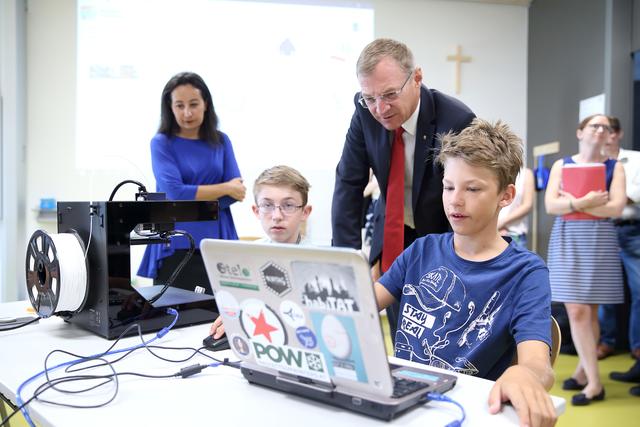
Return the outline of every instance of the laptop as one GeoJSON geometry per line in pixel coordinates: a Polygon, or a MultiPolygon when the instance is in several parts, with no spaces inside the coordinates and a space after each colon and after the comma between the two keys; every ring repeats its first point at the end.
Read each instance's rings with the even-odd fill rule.
{"type": "Polygon", "coordinates": [[[427,401],[426,392],[444,393],[454,387],[457,377],[430,370],[390,365],[385,350],[380,321],[368,264],[359,251],[351,249],[204,239],[201,243],[201,252],[231,348],[241,362],[241,373],[250,382],[387,420],[427,401]]]}

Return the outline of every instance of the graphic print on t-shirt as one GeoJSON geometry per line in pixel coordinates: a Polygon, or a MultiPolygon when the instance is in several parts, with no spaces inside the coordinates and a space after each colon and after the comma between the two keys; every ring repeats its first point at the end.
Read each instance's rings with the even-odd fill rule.
{"type": "Polygon", "coordinates": [[[460,346],[465,345],[469,348],[471,346],[473,341],[484,341],[491,333],[491,329],[496,315],[502,307],[502,304],[493,311],[491,311],[500,295],[500,291],[495,291],[485,305],[482,311],[465,329],[462,335],[456,343],[460,346]],[[472,338],[475,336],[475,340],[472,338]]]}
{"type": "Polygon", "coordinates": [[[481,342],[486,340],[491,334],[491,329],[496,315],[502,307],[502,301],[499,306],[500,291],[493,292],[486,302],[469,300],[465,285],[457,274],[447,267],[441,266],[421,276],[418,285],[404,284],[402,291],[401,317],[395,337],[395,355],[398,357],[471,375],[477,374],[479,369],[465,357],[481,342]],[[476,306],[482,305],[484,309],[474,317],[476,306]]]}

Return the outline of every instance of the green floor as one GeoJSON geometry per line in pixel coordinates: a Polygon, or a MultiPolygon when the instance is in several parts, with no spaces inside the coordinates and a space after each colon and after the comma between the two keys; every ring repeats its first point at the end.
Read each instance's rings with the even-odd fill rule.
{"type": "MultiPolygon", "coordinates": [[[[25,427],[29,425],[25,420],[22,414],[17,414],[11,418],[8,424],[2,425],[9,427],[25,427]]],[[[13,412],[13,408],[11,407],[0,397],[0,422],[7,416],[13,412]]]]}
{"type": "Polygon", "coordinates": [[[610,380],[608,376],[610,371],[626,371],[632,366],[633,362],[628,353],[612,356],[599,362],[599,366],[606,393],[605,401],[593,403],[585,407],[574,407],[570,404],[570,400],[575,391],[561,391],[561,382],[572,374],[577,362],[577,356],[560,355],[554,367],[557,381],[551,391],[552,394],[567,398],[567,405],[565,414],[560,417],[557,426],[562,427],[580,427],[603,426],[607,425],[619,427],[640,425],[640,398],[631,395],[627,392],[633,384],[619,382],[610,380]]]}
{"type": "MultiPolygon", "coordinates": [[[[571,397],[576,391],[569,392],[561,390],[562,381],[572,374],[577,362],[577,356],[560,355],[555,364],[556,383],[551,390],[552,394],[563,397],[567,400],[566,411],[559,419],[556,425],[560,427],[576,427],[609,426],[623,427],[640,426],[640,398],[633,396],[628,393],[629,388],[636,384],[631,384],[613,381],[608,378],[609,371],[627,371],[634,362],[627,353],[615,355],[599,362],[602,377],[606,391],[606,397],[604,401],[594,403],[586,407],[573,407],[570,402],[571,397]]],[[[384,317],[381,321],[388,354],[392,354],[392,348],[387,321],[384,317]]]]}

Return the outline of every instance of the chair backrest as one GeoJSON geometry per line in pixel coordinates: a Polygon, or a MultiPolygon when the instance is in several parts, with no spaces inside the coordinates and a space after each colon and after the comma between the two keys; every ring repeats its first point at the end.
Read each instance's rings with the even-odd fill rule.
{"type": "Polygon", "coordinates": [[[562,340],[562,336],[559,324],[553,316],[551,316],[551,332],[552,344],[550,357],[551,359],[551,365],[553,366],[559,354],[562,340]]]}
{"type": "MultiPolygon", "coordinates": [[[[550,359],[552,368],[559,354],[561,345],[562,336],[560,328],[558,323],[555,318],[551,315],[551,337],[552,343],[550,353],[550,359]]],[[[511,365],[516,365],[518,361],[517,354],[516,352],[512,361],[511,365]]]]}
{"type": "Polygon", "coordinates": [[[254,241],[259,240],[263,237],[257,236],[239,236],[239,240],[244,241],[254,241]]]}

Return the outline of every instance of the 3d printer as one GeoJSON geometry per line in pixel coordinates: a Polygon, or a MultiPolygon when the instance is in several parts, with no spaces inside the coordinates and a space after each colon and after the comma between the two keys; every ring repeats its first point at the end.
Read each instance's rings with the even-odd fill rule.
{"type": "MultiPolygon", "coordinates": [[[[81,285],[73,287],[74,298],[78,301],[78,307],[68,311],[58,306],[68,290],[63,275],[69,268],[62,265],[53,240],[41,230],[34,233],[28,246],[26,263],[27,291],[33,306],[42,318],[55,314],[63,317],[68,321],[110,339],[116,338],[133,323],[139,324],[143,332],[157,331],[171,322],[172,317],[165,312],[168,307],[173,307],[180,313],[176,326],[184,326],[211,321],[217,316],[214,296],[203,293],[198,293],[178,288],[158,286],[132,287],[130,252],[131,245],[165,244],[169,243],[168,231],[173,230],[176,222],[218,220],[218,201],[188,201],[138,200],[133,201],[81,202],[57,202],[58,233],[76,236],[84,254],[75,261],[87,263],[79,270],[87,275],[79,281],[81,285]],[[86,281],[86,289],[82,285],[82,281],[86,281]]],[[[69,276],[77,273],[66,273],[69,276]]]]}

